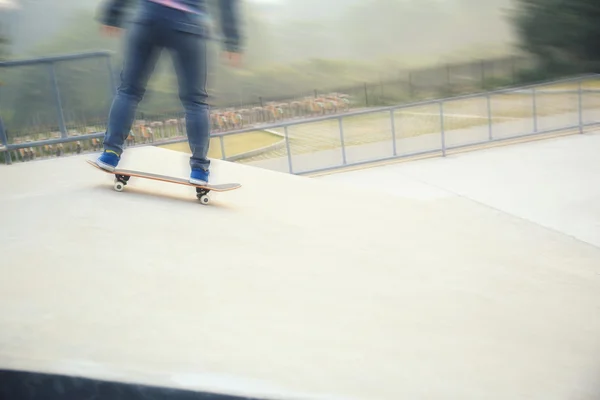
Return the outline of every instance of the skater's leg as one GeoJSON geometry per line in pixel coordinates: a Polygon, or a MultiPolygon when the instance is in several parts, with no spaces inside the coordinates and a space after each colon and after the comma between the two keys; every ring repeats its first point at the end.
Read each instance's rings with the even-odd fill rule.
{"type": "Polygon", "coordinates": [[[104,142],[105,151],[98,160],[99,165],[107,169],[112,169],[116,166],[123,151],[123,145],[131,129],[139,102],[143,99],[148,81],[156,65],[161,49],[157,44],[155,39],[157,34],[158,27],[148,21],[143,23],[133,23],[127,39],[123,68],[121,72],[121,83],[111,106],[108,124],[104,142]]]}
{"type": "Polygon", "coordinates": [[[206,43],[202,36],[182,31],[173,31],[173,37],[170,44],[174,64],[178,79],[180,99],[185,109],[186,124],[188,139],[192,155],[190,159],[191,173],[190,182],[201,184],[208,182],[209,169],[210,163],[208,156],[210,137],[209,107],[207,103],[206,81],[207,77],[206,43]]]}

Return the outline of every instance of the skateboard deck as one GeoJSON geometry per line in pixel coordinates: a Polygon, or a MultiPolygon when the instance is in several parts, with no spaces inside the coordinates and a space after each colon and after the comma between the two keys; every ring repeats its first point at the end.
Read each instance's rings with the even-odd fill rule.
{"type": "Polygon", "coordinates": [[[102,168],[93,161],[91,160],[86,160],[86,162],[101,171],[115,176],[114,187],[115,190],[121,192],[128,183],[130,177],[135,177],[179,184],[187,186],[191,186],[196,188],[197,198],[204,204],[208,204],[209,200],[207,195],[210,191],[223,192],[237,189],[241,187],[241,184],[237,183],[198,185],[190,183],[187,179],[133,170],[119,169],[118,168],[113,171],[109,171],[102,168]]]}

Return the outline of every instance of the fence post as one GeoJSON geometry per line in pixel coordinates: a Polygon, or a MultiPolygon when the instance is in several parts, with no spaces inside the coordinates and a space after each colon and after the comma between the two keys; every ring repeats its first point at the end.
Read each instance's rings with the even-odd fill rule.
{"type": "Polygon", "coordinates": [[[394,116],[395,109],[392,109],[391,111],[390,109],[391,126],[392,136],[393,152],[393,156],[397,156],[396,140],[395,127],[395,114],[394,116]]]}
{"type": "Polygon", "coordinates": [[[486,96],[487,105],[488,121],[488,133],[489,141],[493,141],[492,122],[492,118],[491,101],[491,97],[489,93],[487,93],[486,96]]]}
{"type": "Polygon", "coordinates": [[[292,158],[290,149],[289,136],[288,131],[288,127],[286,124],[284,127],[285,141],[288,158],[288,162],[289,172],[291,174],[293,174],[292,162],[292,158]]]}
{"type": "MultiPolygon", "coordinates": [[[[5,164],[10,165],[8,164],[12,164],[12,159],[11,152],[8,148],[8,140],[1,115],[0,116],[0,145],[5,146],[6,150],[4,154],[5,154],[5,164]]],[[[2,85],[3,85],[1,81],[0,84],[0,89],[2,85]]]]}
{"type": "Polygon", "coordinates": [[[533,123],[533,132],[538,132],[537,110],[536,91],[536,87],[532,87],[532,103],[533,123]]]}
{"type": "Polygon", "coordinates": [[[517,80],[516,77],[516,56],[512,56],[511,59],[511,72],[512,78],[511,80],[513,85],[515,85],[517,80]]]}
{"type": "Polygon", "coordinates": [[[5,157],[5,163],[8,164],[12,164],[12,161],[11,152],[8,148],[8,141],[6,133],[1,116],[0,117],[0,144],[2,144],[6,149],[5,153],[4,151],[5,157]]]}
{"type": "Polygon", "coordinates": [[[579,128],[580,134],[583,134],[583,115],[582,94],[582,80],[580,79],[578,83],[578,112],[579,128]]]}
{"type": "MultiPolygon", "coordinates": [[[[7,148],[8,144],[8,141],[3,122],[2,117],[0,114],[0,145],[6,146],[7,148]]],[[[2,88],[3,83],[1,81],[0,83],[0,88],[1,90],[2,88]]],[[[0,94],[1,93],[3,92],[0,90],[0,94]]],[[[1,101],[1,97],[0,99],[1,101]]]]}
{"type": "Polygon", "coordinates": [[[365,105],[367,108],[369,104],[368,97],[367,84],[365,81],[364,86],[365,101],[365,105]]]}
{"type": "Polygon", "coordinates": [[[55,67],[55,65],[52,61],[49,66],[49,70],[53,88],[53,91],[55,98],[57,108],[58,120],[62,138],[66,138],[68,136],[67,133],[62,104],[61,99],[55,67]]]}
{"type": "Polygon", "coordinates": [[[442,151],[444,158],[446,155],[445,132],[444,115],[444,110],[443,101],[440,101],[439,104],[440,117],[441,137],[442,151]]]}
{"type": "Polygon", "coordinates": [[[347,161],[346,160],[346,156],[344,140],[343,126],[342,117],[339,117],[338,119],[340,134],[340,138],[342,153],[343,161],[343,165],[346,165],[347,161]]]}
{"type": "Polygon", "coordinates": [[[6,146],[7,148],[8,144],[8,141],[4,127],[3,121],[1,115],[0,118],[0,145],[6,146]]]}
{"type": "Polygon", "coordinates": [[[219,136],[220,142],[220,144],[222,156],[222,160],[226,160],[226,155],[225,150],[223,134],[219,136]]]}
{"type": "Polygon", "coordinates": [[[481,75],[481,88],[484,89],[485,89],[486,74],[485,73],[485,61],[483,60],[480,61],[481,75]]]}

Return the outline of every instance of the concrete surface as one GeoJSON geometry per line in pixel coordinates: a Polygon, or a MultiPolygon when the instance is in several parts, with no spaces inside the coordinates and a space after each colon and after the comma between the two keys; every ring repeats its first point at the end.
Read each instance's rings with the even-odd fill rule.
{"type": "MultiPolygon", "coordinates": [[[[75,373],[94,378],[287,399],[596,399],[600,394],[600,248],[457,193],[411,177],[387,183],[401,191],[387,194],[373,175],[366,190],[325,179],[306,178],[233,163],[214,161],[213,180],[242,182],[241,190],[213,195],[213,205],[198,205],[192,188],[133,178],[123,193],[112,191],[112,178],[85,164],[86,155],[0,167],[0,217],[3,228],[0,232],[0,367],[59,373],[75,373]]],[[[149,147],[128,149],[122,167],[186,176],[187,154],[149,147]]],[[[528,185],[514,192],[491,185],[514,167],[483,159],[477,167],[492,162],[498,174],[482,173],[491,197],[522,199],[523,192],[550,201],[559,193],[528,185]]],[[[598,168],[589,163],[588,188],[598,181],[598,168]]],[[[544,171],[544,181],[570,178],[570,174],[558,175],[544,171]]],[[[437,176],[432,165],[418,173],[437,176]]],[[[520,150],[519,155],[531,160],[535,152],[520,150]]],[[[453,171],[467,174],[467,168],[459,163],[453,171]]],[[[439,160],[443,168],[451,168],[452,160],[439,160]]],[[[591,205],[582,201],[577,207],[582,211],[591,205]]]]}
{"type": "Polygon", "coordinates": [[[421,196],[422,190],[451,193],[571,236],[587,243],[600,247],[600,131],[581,135],[576,135],[481,150],[439,158],[428,159],[324,176],[318,179],[359,186],[362,191],[366,187],[375,192],[405,196],[421,196]]]}

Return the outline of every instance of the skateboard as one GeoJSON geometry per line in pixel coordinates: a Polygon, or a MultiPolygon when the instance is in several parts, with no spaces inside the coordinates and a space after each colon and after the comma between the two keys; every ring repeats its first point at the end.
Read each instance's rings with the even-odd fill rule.
{"type": "Polygon", "coordinates": [[[240,188],[242,184],[236,183],[198,185],[190,183],[188,180],[181,178],[138,171],[133,170],[117,169],[110,171],[104,169],[91,160],[86,160],[87,163],[104,172],[115,176],[114,185],[114,189],[119,192],[123,191],[124,187],[127,185],[130,178],[135,177],[167,182],[195,187],[197,197],[202,204],[209,204],[209,197],[207,196],[210,191],[221,192],[233,190],[240,188]]]}

